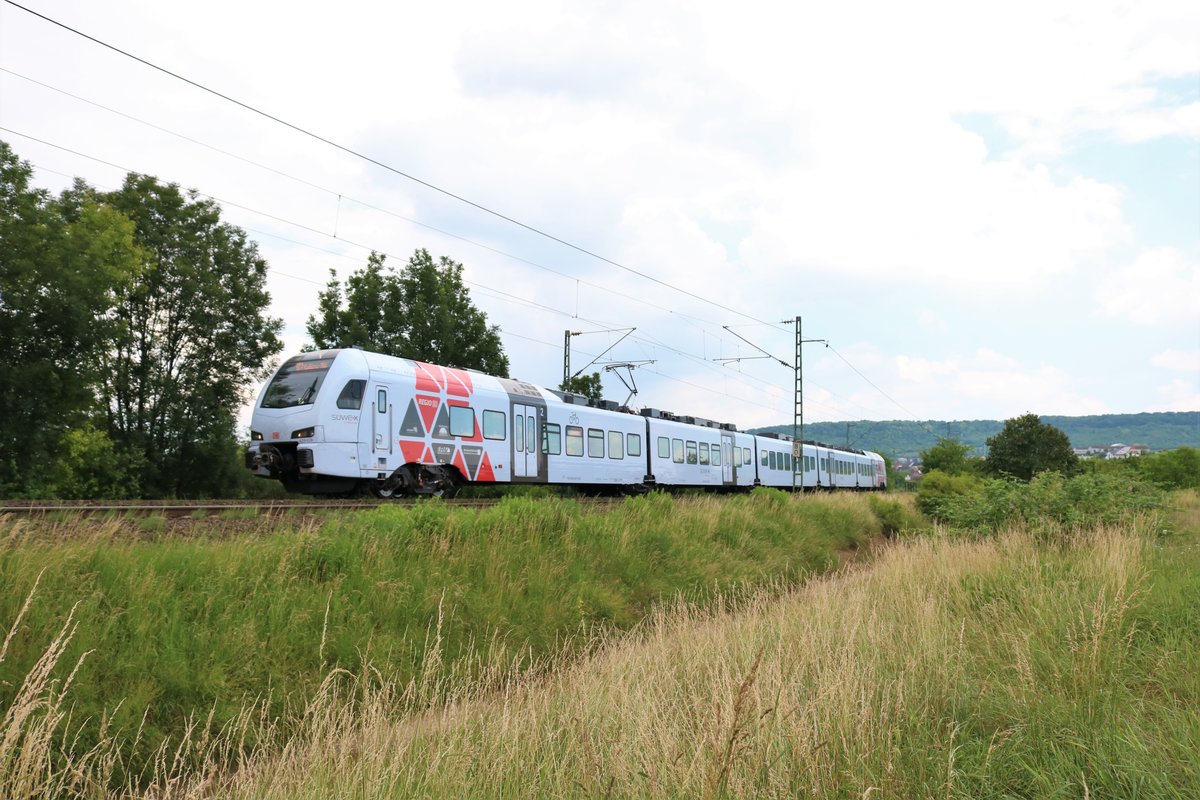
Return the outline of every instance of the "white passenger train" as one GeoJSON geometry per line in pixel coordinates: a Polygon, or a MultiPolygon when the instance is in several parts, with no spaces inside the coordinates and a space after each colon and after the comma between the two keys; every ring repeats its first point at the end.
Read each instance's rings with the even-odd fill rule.
{"type": "Polygon", "coordinates": [[[260,392],[252,418],[252,438],[245,465],[262,477],[280,480],[289,491],[311,494],[350,494],[368,489],[383,497],[405,494],[453,495],[461,486],[473,484],[549,484],[636,492],[656,488],[747,489],[758,485],[786,488],[802,488],[878,490],[886,488],[885,460],[875,453],[804,443],[801,451],[788,437],[740,432],[734,426],[647,409],[638,414],[618,409],[615,403],[588,404],[585,398],[510,379],[351,349],[303,353],[285,361],[260,392]]]}

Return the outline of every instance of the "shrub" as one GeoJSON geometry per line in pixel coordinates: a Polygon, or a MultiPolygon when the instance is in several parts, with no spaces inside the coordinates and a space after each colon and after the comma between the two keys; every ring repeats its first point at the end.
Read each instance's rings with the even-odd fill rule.
{"type": "Polygon", "coordinates": [[[878,520],[884,535],[890,538],[900,533],[917,530],[926,526],[921,517],[912,508],[896,499],[872,495],[867,498],[869,508],[878,520]]]}
{"type": "Polygon", "coordinates": [[[1136,463],[1148,481],[1163,489],[1200,489],[1200,449],[1182,447],[1172,450],[1129,460],[1136,463]]]}
{"type": "Polygon", "coordinates": [[[983,481],[973,475],[954,475],[934,470],[923,476],[917,495],[916,503],[921,512],[935,519],[943,520],[943,508],[949,499],[960,496],[977,494],[983,490],[983,481]]]}
{"type": "Polygon", "coordinates": [[[1154,511],[1162,507],[1162,493],[1150,484],[1127,475],[1103,474],[1067,478],[1057,472],[1042,472],[1027,484],[1014,478],[986,480],[978,492],[939,495],[936,510],[936,517],[945,524],[966,530],[994,532],[1008,526],[1023,525],[1036,533],[1045,534],[1119,522],[1133,515],[1154,511]]]}

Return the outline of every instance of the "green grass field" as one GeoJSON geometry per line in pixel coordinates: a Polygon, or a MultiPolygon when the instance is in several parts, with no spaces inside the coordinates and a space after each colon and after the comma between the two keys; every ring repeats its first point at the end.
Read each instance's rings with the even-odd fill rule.
{"type": "MultiPolygon", "coordinates": [[[[68,538],[10,530],[3,542],[3,571],[27,582],[4,610],[16,624],[0,655],[5,719],[0,731],[0,796],[122,796],[253,798],[520,797],[749,797],[1190,798],[1200,793],[1200,494],[1174,494],[1168,512],[1135,513],[1113,524],[1019,527],[988,536],[942,528],[913,532],[917,520],[904,504],[859,497],[801,497],[764,492],[734,499],[649,497],[591,515],[570,502],[523,499],[477,515],[434,505],[347,517],[307,531],[189,539],[68,538]],[[170,746],[148,758],[116,714],[93,738],[79,698],[103,689],[95,672],[105,660],[133,664],[113,675],[152,669],[191,690],[202,681],[227,707],[205,697],[168,730],[170,746]],[[868,540],[885,525],[900,535],[833,574],[837,549],[868,540]],[[101,586],[122,586],[126,608],[105,620],[101,586]],[[169,625],[143,624],[144,638],[131,647],[130,608],[169,625]],[[76,599],[74,635],[54,640],[76,599]],[[90,593],[60,588],[88,575],[90,593]],[[43,565],[46,570],[25,609],[22,604],[43,565]],[[392,625],[403,608],[414,622],[392,625]]],[[[134,719],[151,707],[126,702],[134,719]]]]}
{"type": "Polygon", "coordinates": [[[65,522],[37,529],[11,520],[0,531],[0,619],[6,632],[16,619],[0,669],[0,708],[14,708],[23,683],[69,618],[73,628],[48,680],[63,680],[71,673],[72,751],[85,752],[98,745],[113,748],[115,780],[141,786],[168,767],[157,760],[186,736],[198,739],[241,724],[250,706],[271,723],[245,730],[242,752],[287,735],[332,670],[375,674],[378,683],[409,688],[409,704],[434,702],[462,685],[475,685],[585,654],[613,633],[629,629],[663,603],[680,598],[705,606],[717,597],[792,585],[837,563],[836,551],[867,542],[882,526],[864,503],[836,496],[795,502],[780,492],[761,491],[735,498],[646,496],[594,514],[572,500],[512,498],[484,511],[454,509],[438,502],[342,515],[303,527],[267,522],[248,532],[207,536],[202,525],[184,538],[149,529],[129,536],[115,523],[65,522]]]}

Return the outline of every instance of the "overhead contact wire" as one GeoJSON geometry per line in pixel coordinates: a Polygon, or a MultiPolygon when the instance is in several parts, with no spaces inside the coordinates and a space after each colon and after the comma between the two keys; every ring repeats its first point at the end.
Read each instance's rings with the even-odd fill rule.
{"type": "Polygon", "coordinates": [[[8,4],[53,25],[159,72],[326,145],[392,173],[542,237],[597,260],[738,316],[768,325],[773,324],[709,299],[630,267],[476,202],[297,125],[147,60],[11,0],[3,0],[8,4]]]}

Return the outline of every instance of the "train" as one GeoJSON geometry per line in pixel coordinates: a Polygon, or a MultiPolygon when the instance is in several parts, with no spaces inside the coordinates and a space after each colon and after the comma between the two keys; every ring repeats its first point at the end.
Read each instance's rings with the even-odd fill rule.
{"type": "Polygon", "coordinates": [[[648,408],[635,412],[610,401],[591,402],[581,395],[539,387],[524,381],[354,349],[303,352],[284,361],[260,390],[252,415],[250,444],[245,453],[245,466],[260,477],[280,481],[288,492],[314,495],[351,496],[368,492],[383,498],[418,495],[453,497],[463,486],[542,484],[576,488],[586,492],[640,493],[656,489],[748,490],[756,486],[832,490],[884,490],[887,486],[884,458],[876,453],[811,442],[795,442],[785,435],[742,432],[735,425],[648,408]]]}

